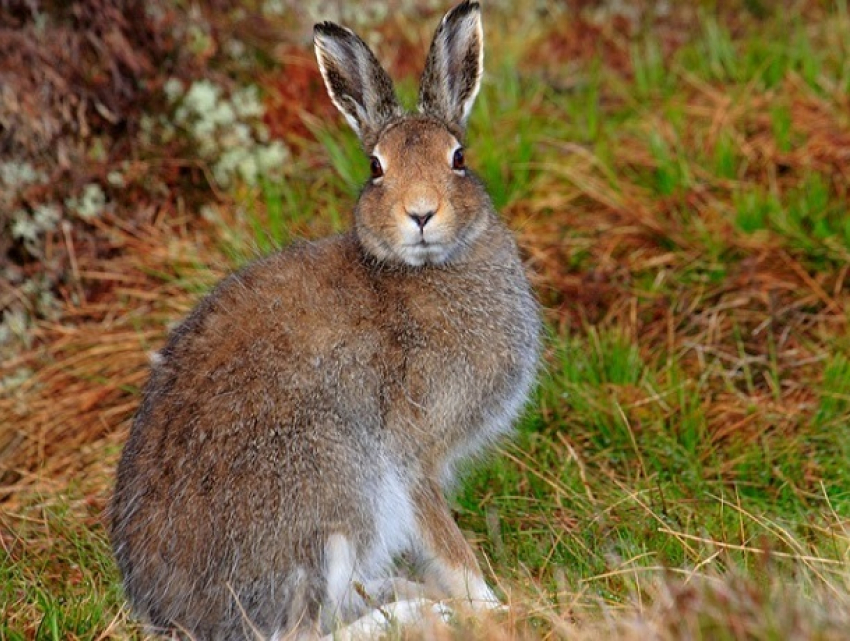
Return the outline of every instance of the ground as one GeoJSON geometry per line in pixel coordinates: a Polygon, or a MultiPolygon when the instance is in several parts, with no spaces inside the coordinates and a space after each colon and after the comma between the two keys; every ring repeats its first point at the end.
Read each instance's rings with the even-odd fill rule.
{"type": "MultiPolygon", "coordinates": [[[[850,243],[850,19],[845,1],[690,3],[588,1],[568,2],[486,2],[487,76],[471,120],[467,154],[520,243],[547,322],[545,364],[515,440],[471,472],[454,502],[458,521],[479,550],[488,578],[512,604],[511,614],[496,621],[464,623],[456,634],[483,638],[840,639],[850,627],[850,437],[850,339],[848,335],[850,243]]],[[[316,238],[346,228],[368,161],[324,94],[309,44],[310,23],[321,18],[343,19],[365,36],[411,100],[429,38],[446,5],[399,0],[346,14],[341,4],[211,0],[189,9],[184,3],[90,0],[72,5],[48,2],[3,6],[0,74],[0,309],[0,638],[142,638],[124,603],[102,520],[118,455],[146,378],[148,355],[212,284],[235,267],[300,237],[316,238]]]]}

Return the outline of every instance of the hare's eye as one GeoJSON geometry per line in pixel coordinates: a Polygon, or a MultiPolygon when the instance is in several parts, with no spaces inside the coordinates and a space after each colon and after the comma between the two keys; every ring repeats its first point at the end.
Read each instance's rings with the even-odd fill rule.
{"type": "Polygon", "coordinates": [[[372,179],[376,179],[382,177],[384,173],[383,168],[379,159],[375,156],[370,156],[370,170],[372,179]]]}
{"type": "Polygon", "coordinates": [[[464,153],[462,148],[457,148],[454,153],[452,160],[452,169],[456,171],[460,171],[466,169],[465,158],[464,153]]]}

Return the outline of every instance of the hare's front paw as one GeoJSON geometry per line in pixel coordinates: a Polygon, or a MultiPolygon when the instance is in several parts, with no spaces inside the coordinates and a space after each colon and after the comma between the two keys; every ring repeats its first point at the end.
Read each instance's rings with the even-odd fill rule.
{"type": "Polygon", "coordinates": [[[385,635],[395,627],[424,626],[441,626],[449,622],[453,615],[451,608],[439,602],[431,601],[427,599],[418,598],[389,603],[376,608],[356,621],[322,638],[321,641],[364,641],[385,635]]]}
{"type": "Polygon", "coordinates": [[[400,601],[413,601],[423,599],[428,596],[427,589],[425,585],[400,577],[391,577],[370,581],[363,586],[367,595],[366,602],[371,604],[378,605],[400,601]]]}
{"type": "Polygon", "coordinates": [[[468,567],[460,567],[454,566],[440,559],[431,560],[428,569],[432,580],[437,586],[442,586],[447,594],[458,604],[479,611],[504,609],[505,607],[499,598],[487,584],[479,572],[468,567]]]}
{"type": "Polygon", "coordinates": [[[469,604],[474,610],[505,611],[508,609],[488,585],[479,577],[471,577],[469,581],[469,585],[468,596],[469,604]]]}

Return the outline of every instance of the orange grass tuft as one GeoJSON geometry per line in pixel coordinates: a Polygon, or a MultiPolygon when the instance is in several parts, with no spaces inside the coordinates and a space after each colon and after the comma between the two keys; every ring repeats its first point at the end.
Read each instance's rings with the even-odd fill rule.
{"type": "Polygon", "coordinates": [[[116,443],[116,433],[122,433],[138,402],[138,393],[147,376],[148,351],[162,346],[166,324],[187,313],[196,297],[179,278],[189,278],[193,286],[222,276],[209,256],[212,238],[192,232],[183,224],[163,214],[156,223],[132,229],[111,218],[97,224],[108,230],[116,257],[107,260],[85,257],[79,265],[79,277],[88,290],[99,292],[81,304],[65,306],[59,319],[39,321],[30,337],[35,346],[0,364],[0,380],[13,380],[17,372],[33,372],[28,378],[3,390],[0,399],[0,497],[11,503],[19,493],[55,491],[84,477],[86,469],[99,464],[104,452],[95,443],[116,443]]]}

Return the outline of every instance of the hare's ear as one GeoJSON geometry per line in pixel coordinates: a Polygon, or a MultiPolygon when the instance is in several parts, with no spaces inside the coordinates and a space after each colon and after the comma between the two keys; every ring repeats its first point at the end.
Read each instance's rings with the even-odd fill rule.
{"type": "Polygon", "coordinates": [[[466,0],[446,14],[436,32],[430,48],[420,85],[419,100],[419,111],[439,118],[462,135],[470,112],[479,90],[483,69],[483,31],[479,3],[466,0]]]}
{"type": "Polygon", "coordinates": [[[377,135],[386,123],[401,114],[401,109],[395,96],[392,81],[366,44],[350,30],[330,22],[324,22],[314,26],[314,44],[319,67],[330,97],[367,148],[371,148],[375,144],[377,135]]]}

